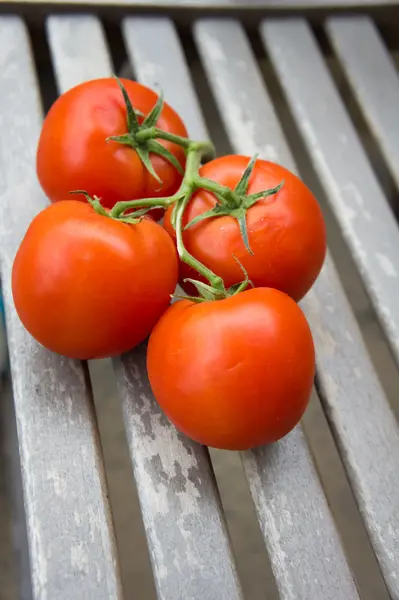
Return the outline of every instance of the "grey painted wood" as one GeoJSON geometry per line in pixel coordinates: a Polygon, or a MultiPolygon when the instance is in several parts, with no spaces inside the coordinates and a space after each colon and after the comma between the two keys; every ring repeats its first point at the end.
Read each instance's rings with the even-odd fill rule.
{"type": "Polygon", "coordinates": [[[163,89],[167,96],[166,100],[181,116],[189,129],[189,135],[195,139],[204,139],[208,137],[206,125],[199,107],[199,102],[193,88],[190,72],[181,46],[175,26],[171,20],[160,17],[131,17],[123,20],[122,27],[128,55],[131,63],[135,65],[135,70],[141,82],[156,89],[164,86],[167,80],[167,88],[163,89]],[[171,56],[176,63],[171,69],[171,56]],[[151,39],[151,45],[147,41],[151,39]]]}
{"type": "MultiPolygon", "coordinates": [[[[145,348],[141,347],[116,363],[118,386],[122,402],[128,440],[159,599],[193,600],[198,598],[240,600],[242,596],[234,565],[218,494],[207,450],[179,435],[162,414],[152,397],[146,376],[145,348]]],[[[48,22],[52,52],[61,82],[66,81],[71,85],[75,74],[77,79],[90,76],[92,64],[94,74],[109,75],[109,59],[99,21],[94,17],[86,17],[83,22],[77,17],[54,17],[48,22]],[[92,63],[85,57],[88,45],[94,48],[96,60],[92,63]],[[64,68],[69,74],[63,75],[64,68]]],[[[169,99],[170,90],[161,78],[159,82],[169,99]]],[[[182,65],[177,57],[174,70],[180,72],[182,65]]],[[[140,80],[143,73],[136,69],[140,80]]],[[[174,47],[164,43],[167,49],[174,47]]]]}
{"type": "Polygon", "coordinates": [[[278,443],[260,448],[252,452],[243,453],[242,459],[257,513],[281,599],[286,600],[342,600],[359,598],[356,586],[342,550],[332,517],[305,441],[302,428],[298,425],[295,430],[278,443]]]}
{"type": "Polygon", "coordinates": [[[308,24],[302,19],[264,21],[261,27],[261,34],[286,95],[287,99],[341,229],[349,245],[397,360],[399,362],[399,271],[397,264],[399,253],[399,228],[368,160],[359,138],[334,85],[308,24]]]}
{"type": "MultiPolygon", "coordinates": [[[[394,474],[399,472],[399,436],[397,426],[363,343],[362,338],[332,262],[328,257],[318,281],[302,303],[311,325],[316,345],[318,369],[318,389],[354,492],[379,561],[393,598],[399,598],[399,480],[394,474]]],[[[259,152],[267,158],[273,158],[297,172],[296,165],[242,28],[238,23],[214,20],[197,23],[195,35],[227,131],[234,149],[252,154],[259,152]],[[247,122],[249,133],[243,133],[247,122]],[[257,128],[252,124],[256,118],[257,128]]],[[[269,545],[280,543],[279,530],[270,518],[268,506],[277,495],[274,490],[277,486],[272,474],[274,465],[278,459],[277,448],[261,450],[252,458],[246,456],[245,465],[256,485],[258,513],[269,538],[269,545]],[[262,466],[262,460],[271,462],[272,467],[262,466]]],[[[304,523],[304,536],[309,525],[305,517],[298,518],[299,509],[308,517],[306,493],[310,486],[304,485],[304,506],[291,508],[288,499],[294,496],[295,504],[303,495],[292,493],[292,480],[295,476],[290,472],[286,480],[286,493],[279,505],[281,512],[287,511],[287,521],[304,523]]],[[[284,551],[290,558],[289,544],[293,538],[292,533],[287,525],[287,546],[284,551]]],[[[283,569],[284,563],[279,561],[274,568],[283,569]]],[[[284,469],[290,469],[289,464],[282,465],[284,469]]]]}
{"type": "Polygon", "coordinates": [[[123,406],[129,444],[159,599],[195,600],[202,598],[213,600],[235,599],[242,598],[232,558],[224,519],[209,457],[208,451],[177,432],[159,408],[154,399],[146,376],[145,348],[141,347],[116,364],[117,379],[123,406]]]}
{"type": "Polygon", "coordinates": [[[46,29],[50,46],[58,91],[61,93],[80,83],[89,80],[103,77],[113,73],[113,68],[106,44],[104,33],[101,23],[94,16],[86,15],[79,15],[79,17],[65,18],[51,15],[46,22],[46,29]],[[82,57],[82,50],[84,46],[84,61],[82,57]]]}
{"type": "Polygon", "coordinates": [[[332,17],[327,20],[326,30],[348,78],[350,84],[364,114],[379,144],[397,185],[399,188],[399,120],[398,116],[399,98],[399,76],[394,62],[372,20],[367,16],[345,17],[332,17]]]}
{"type": "Polygon", "coordinates": [[[362,337],[353,314],[346,300],[336,272],[328,259],[316,284],[313,292],[308,295],[303,305],[310,322],[318,353],[318,375],[316,384],[361,512],[367,528],[375,553],[392,598],[399,599],[399,480],[399,432],[396,420],[388,405],[379,381],[364,347],[362,337]]]}
{"type": "Polygon", "coordinates": [[[39,600],[71,600],[77,598],[96,600],[121,597],[114,540],[98,433],[90,392],[82,365],[46,351],[31,338],[20,323],[13,306],[10,279],[13,257],[31,218],[47,204],[35,177],[35,153],[42,115],[27,33],[22,21],[16,17],[0,17],[0,77],[1,97],[0,122],[2,134],[0,144],[0,235],[1,275],[7,315],[7,327],[21,468],[32,584],[32,598],[39,600]]]}
{"type": "MultiPolygon", "coordinates": [[[[219,109],[219,113],[232,144],[233,149],[250,156],[257,152],[265,159],[277,161],[280,155],[284,155],[286,145],[259,70],[256,66],[254,55],[240,23],[233,19],[206,19],[197,21],[193,28],[194,36],[208,78],[219,109]],[[265,107],[264,96],[267,101],[267,111],[265,107]]],[[[289,168],[294,169],[292,159],[287,157],[284,164],[289,168]]]]}
{"type": "MultiPolygon", "coordinates": [[[[333,520],[312,463],[300,426],[282,441],[274,446],[243,454],[243,461],[278,587],[282,598],[331,599],[357,598],[358,594],[340,544],[333,520]]],[[[194,35],[229,137],[236,151],[251,155],[258,151],[264,157],[276,160],[284,153],[285,143],[270,103],[264,100],[266,93],[259,73],[256,68],[251,50],[240,23],[226,20],[198,21],[194,28],[194,35]]],[[[286,153],[289,165],[293,168],[293,162],[286,153]]]]}

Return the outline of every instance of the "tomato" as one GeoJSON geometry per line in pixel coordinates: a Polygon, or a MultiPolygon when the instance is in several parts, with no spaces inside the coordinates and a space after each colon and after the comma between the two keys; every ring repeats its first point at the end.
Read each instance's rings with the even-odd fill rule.
{"type": "MultiPolygon", "coordinates": [[[[326,253],[326,230],[321,210],[313,194],[301,180],[284,167],[264,160],[257,160],[249,181],[248,194],[254,193],[275,187],[284,180],[284,185],[277,193],[259,201],[248,210],[246,215],[249,243],[254,255],[249,254],[242,238],[237,220],[230,215],[214,217],[194,224],[184,232],[183,239],[187,250],[202,263],[223,278],[227,287],[239,282],[244,278],[236,257],[247,271],[250,279],[256,287],[272,287],[283,291],[298,302],[311,287],[320,272],[326,253]]],[[[200,171],[200,175],[233,189],[240,179],[249,161],[248,157],[235,155],[220,157],[203,166],[200,171]]],[[[185,212],[183,222],[184,226],[199,215],[213,208],[217,202],[215,195],[200,188],[193,196],[185,212]]],[[[197,274],[184,264],[180,264],[180,282],[184,289],[192,295],[194,291],[192,286],[183,283],[183,279],[189,277],[198,279],[197,274]]],[[[174,236],[171,220],[172,207],[166,212],[164,225],[170,235],[174,236]]]]}
{"type": "Polygon", "coordinates": [[[60,354],[79,359],[97,358],[115,355],[128,351],[148,336],[151,330],[167,307],[177,282],[178,262],[173,242],[161,226],[150,219],[144,219],[136,225],[122,223],[97,214],[89,205],[74,200],[51,205],[36,216],[29,228],[16,255],[12,273],[12,288],[16,310],[24,326],[45,347],[60,354]]]}
{"type": "MultiPolygon", "coordinates": [[[[37,149],[37,174],[43,190],[52,202],[68,199],[69,192],[75,190],[86,190],[91,196],[97,195],[105,207],[111,208],[117,201],[174,194],[181,182],[182,176],[173,165],[158,155],[151,154],[151,161],[156,172],[162,181],[162,185],[148,172],[134,149],[112,141],[106,142],[107,137],[127,133],[126,108],[122,93],[114,77],[85,82],[71,89],[58,98],[51,108],[44,122],[37,149]]],[[[147,115],[156,103],[157,97],[155,92],[137,82],[121,79],[134,108],[147,115]]],[[[180,136],[187,137],[187,131],[181,119],[171,107],[165,103],[157,124],[158,128],[180,136]]],[[[175,144],[159,140],[162,145],[173,153],[181,165],[185,164],[184,150],[175,144]]],[[[139,117],[141,123],[144,117],[139,117]]]]}
{"type": "Polygon", "coordinates": [[[315,370],[315,357],[312,336],[305,317],[297,304],[288,296],[274,289],[257,287],[223,300],[195,303],[188,299],[177,302],[168,309],[152,332],[148,345],[147,364],[150,383],[156,399],[169,418],[180,431],[200,443],[223,449],[242,450],[276,441],[288,433],[299,421],[309,401],[315,370]]]}

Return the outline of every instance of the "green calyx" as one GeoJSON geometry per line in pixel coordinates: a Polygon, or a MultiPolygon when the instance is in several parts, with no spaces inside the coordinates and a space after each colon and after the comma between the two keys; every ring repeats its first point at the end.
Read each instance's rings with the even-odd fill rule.
{"type": "Polygon", "coordinates": [[[190,283],[194,285],[198,293],[198,297],[192,296],[185,296],[184,298],[188,299],[196,303],[200,303],[206,301],[212,301],[225,299],[236,295],[244,291],[249,287],[253,287],[253,282],[249,279],[248,274],[244,267],[236,257],[234,257],[244,274],[244,280],[226,289],[224,285],[219,287],[214,285],[208,285],[201,281],[188,278],[184,279],[184,282],[190,283]]]}
{"type": "Polygon", "coordinates": [[[203,178],[199,178],[198,186],[211,192],[215,195],[218,201],[214,208],[201,214],[196,217],[186,225],[185,230],[197,223],[213,217],[230,216],[236,219],[239,225],[242,238],[245,245],[249,253],[253,255],[249,242],[246,217],[248,209],[250,208],[260,200],[277,193],[284,186],[284,181],[275,187],[252,194],[247,194],[250,178],[254,168],[258,155],[254,155],[250,160],[241,178],[233,190],[220,186],[214,182],[203,178]]]}
{"type": "Polygon", "coordinates": [[[246,279],[241,282],[221,291],[214,288],[200,281],[189,278],[185,278],[184,282],[193,284],[197,290],[199,296],[186,296],[172,295],[173,298],[186,299],[190,300],[193,302],[198,303],[221,300],[231,297],[245,291],[248,287],[252,285],[250,281],[246,279]]]}
{"type": "Polygon", "coordinates": [[[151,161],[150,154],[157,154],[166,160],[175,167],[178,172],[183,175],[183,168],[175,156],[156,139],[163,139],[172,142],[184,147],[189,143],[188,139],[157,129],[156,124],[161,114],[164,103],[162,92],[159,96],[156,103],[150,112],[144,119],[140,125],[138,117],[143,115],[134,109],[126,90],[119,78],[115,77],[123,96],[126,108],[127,116],[126,122],[127,128],[127,132],[121,135],[107,137],[106,142],[115,142],[122,145],[130,147],[135,150],[148,172],[162,185],[162,181],[155,171],[151,161]]]}
{"type": "Polygon", "coordinates": [[[109,212],[102,206],[100,198],[94,195],[92,198],[87,191],[83,190],[74,190],[69,192],[72,195],[83,195],[87,201],[92,207],[96,213],[102,216],[109,217],[109,212]]]}

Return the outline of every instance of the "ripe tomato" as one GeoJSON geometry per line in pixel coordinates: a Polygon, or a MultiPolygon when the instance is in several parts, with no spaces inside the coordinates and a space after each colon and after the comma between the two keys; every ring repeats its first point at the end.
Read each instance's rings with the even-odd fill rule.
{"type": "Polygon", "coordinates": [[[36,216],[29,228],[16,255],[12,275],[12,289],[17,312],[26,329],[43,345],[49,349],[72,358],[87,359],[116,355],[128,351],[148,336],[151,330],[168,305],[176,285],[178,268],[176,251],[170,238],[160,225],[148,218],[135,225],[125,224],[97,214],[90,205],[73,200],[51,205],[36,216]]]}
{"type": "Polygon", "coordinates": [[[246,291],[227,299],[196,304],[189,300],[182,300],[171,306],[162,317],[150,336],[147,358],[148,375],[155,397],[166,414],[179,430],[200,443],[223,449],[241,450],[276,441],[288,433],[299,421],[308,403],[315,371],[315,358],[312,336],[306,320],[299,306],[285,294],[271,288],[258,288],[246,291]]]}
{"type": "MultiPolygon", "coordinates": [[[[227,287],[239,282],[244,277],[235,256],[244,267],[255,287],[272,287],[283,291],[298,302],[311,287],[319,273],[326,253],[326,232],[322,213],[316,199],[304,183],[290,171],[279,165],[258,158],[249,181],[248,194],[275,187],[284,180],[284,184],[278,193],[261,200],[248,209],[246,217],[249,243],[254,255],[250,255],[243,242],[237,220],[230,216],[213,217],[193,225],[184,232],[183,239],[187,250],[202,263],[223,278],[227,287]]],[[[203,166],[200,171],[202,177],[210,179],[233,189],[240,179],[249,161],[248,157],[233,155],[218,158],[203,166]]],[[[183,226],[199,215],[213,208],[217,202],[213,194],[201,189],[194,194],[185,212],[183,226]]],[[[180,264],[180,278],[181,286],[191,295],[195,294],[194,287],[182,282],[186,277],[200,279],[186,264],[180,264]]],[[[164,225],[168,232],[174,236],[171,220],[172,207],[166,212],[164,225]]]]}
{"type": "MultiPolygon", "coordinates": [[[[133,148],[112,141],[106,142],[107,137],[127,133],[126,108],[122,93],[115,79],[106,78],[86,82],[71,89],[58,98],[51,108],[44,122],[37,150],[37,174],[43,190],[52,202],[68,199],[68,192],[81,189],[98,196],[105,207],[110,208],[118,201],[156,196],[165,196],[173,194],[180,184],[182,177],[175,167],[158,155],[151,154],[151,161],[156,172],[162,181],[162,185],[148,172],[133,148]]],[[[147,115],[156,103],[157,97],[155,92],[137,82],[121,79],[134,108],[147,115]]],[[[187,131],[181,119],[171,107],[165,103],[157,124],[158,128],[177,135],[187,137],[187,131]]],[[[184,150],[175,144],[159,140],[161,144],[174,154],[183,167],[185,162],[184,150]]]]}

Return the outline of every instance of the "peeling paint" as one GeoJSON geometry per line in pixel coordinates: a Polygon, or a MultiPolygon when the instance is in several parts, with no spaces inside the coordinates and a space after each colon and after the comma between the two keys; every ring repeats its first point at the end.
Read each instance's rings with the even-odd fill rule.
{"type": "Polygon", "coordinates": [[[377,260],[381,269],[387,277],[394,278],[398,277],[397,276],[397,272],[395,266],[387,255],[377,252],[376,255],[377,260]]]}

